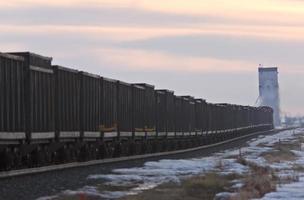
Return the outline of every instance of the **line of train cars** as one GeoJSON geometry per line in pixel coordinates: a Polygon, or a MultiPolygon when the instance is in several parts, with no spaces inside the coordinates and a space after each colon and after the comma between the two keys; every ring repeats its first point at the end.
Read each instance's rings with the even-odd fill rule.
{"type": "Polygon", "coordinates": [[[125,156],[183,149],[217,142],[253,132],[273,129],[273,110],[268,107],[254,107],[225,104],[216,104],[208,103],[202,99],[196,99],[191,96],[177,96],[170,90],[155,90],[154,86],[146,84],[131,84],[68,68],[51,65],[52,58],[42,56],[28,52],[19,52],[15,53],[0,53],[0,170],[8,170],[78,161],[83,161],[113,157],[125,156]]]}

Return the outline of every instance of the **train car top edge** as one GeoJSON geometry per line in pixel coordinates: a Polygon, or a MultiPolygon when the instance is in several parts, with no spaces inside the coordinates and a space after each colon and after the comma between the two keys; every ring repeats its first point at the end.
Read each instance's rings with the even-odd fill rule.
{"type": "Polygon", "coordinates": [[[127,86],[131,86],[131,84],[123,81],[117,81],[119,84],[127,86]]]}
{"type": "Polygon", "coordinates": [[[5,52],[8,54],[19,55],[23,55],[34,56],[44,60],[48,60],[50,63],[53,59],[53,58],[48,56],[44,56],[39,54],[28,51],[23,51],[25,52],[5,52]]]}
{"type": "Polygon", "coordinates": [[[7,53],[4,53],[0,52],[0,56],[3,57],[10,59],[14,59],[20,61],[24,61],[24,58],[20,56],[7,53]]]}
{"type": "Polygon", "coordinates": [[[113,82],[114,83],[118,81],[118,80],[110,78],[105,77],[101,77],[104,78],[102,79],[109,82],[113,82]]]}
{"type": "Polygon", "coordinates": [[[149,87],[154,89],[155,87],[155,86],[150,84],[144,83],[134,83],[134,85],[138,85],[146,88],[147,87],[149,87]]]}
{"type": "Polygon", "coordinates": [[[101,76],[87,72],[83,71],[79,71],[79,73],[85,76],[86,76],[98,79],[102,77],[101,76]]]}
{"type": "Polygon", "coordinates": [[[200,103],[206,103],[206,100],[201,98],[197,98],[196,97],[195,102],[200,103]]]}
{"type": "Polygon", "coordinates": [[[137,84],[130,84],[134,87],[140,89],[145,90],[145,87],[142,86],[137,84]]]}
{"type": "Polygon", "coordinates": [[[174,91],[173,90],[163,89],[157,89],[156,92],[158,92],[169,93],[174,94],[174,91]]]}
{"type": "Polygon", "coordinates": [[[80,71],[78,70],[74,69],[62,66],[58,65],[52,65],[53,68],[56,69],[70,72],[77,73],[80,71]]]}

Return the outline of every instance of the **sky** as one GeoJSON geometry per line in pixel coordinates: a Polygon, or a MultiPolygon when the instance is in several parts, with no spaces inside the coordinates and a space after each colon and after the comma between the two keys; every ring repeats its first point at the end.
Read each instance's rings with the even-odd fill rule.
{"type": "Polygon", "coordinates": [[[53,57],[53,63],[132,83],[137,82],[144,82],[155,85],[156,89],[167,89],[174,90],[177,95],[191,95],[197,98],[203,98],[210,102],[223,102],[247,105],[254,105],[258,97],[258,69],[259,64],[278,67],[281,99],[281,109],[284,114],[295,115],[304,114],[304,69],[303,65],[304,49],[304,1],[298,0],[145,0],[0,0],[0,51],[30,51],[47,56],[53,57]]]}

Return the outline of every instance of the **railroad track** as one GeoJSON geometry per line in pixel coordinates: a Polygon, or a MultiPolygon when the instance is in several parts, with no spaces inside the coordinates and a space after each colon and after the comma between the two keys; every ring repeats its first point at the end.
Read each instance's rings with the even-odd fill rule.
{"type": "Polygon", "coordinates": [[[112,158],[99,160],[95,160],[83,162],[76,162],[65,164],[61,164],[34,168],[30,168],[17,170],[7,171],[0,172],[0,179],[19,176],[42,173],[47,172],[72,168],[76,168],[89,166],[96,165],[107,164],[111,163],[129,161],[136,160],[166,156],[170,155],[179,154],[206,149],[218,146],[232,142],[248,138],[255,136],[266,134],[273,134],[281,131],[293,129],[294,128],[287,128],[283,129],[274,129],[269,131],[265,131],[257,132],[242,136],[224,141],[208,145],[205,145],[193,148],[164,152],[156,153],[140,155],[130,156],[126,157],[112,158]]]}

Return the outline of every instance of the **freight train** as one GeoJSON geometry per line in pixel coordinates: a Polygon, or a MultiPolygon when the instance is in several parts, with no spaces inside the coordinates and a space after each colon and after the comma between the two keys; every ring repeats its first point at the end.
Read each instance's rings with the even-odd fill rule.
{"type": "Polygon", "coordinates": [[[13,53],[0,53],[0,170],[10,170],[73,162],[78,162],[123,156],[127,156],[185,149],[218,142],[255,132],[273,130],[273,110],[268,107],[255,107],[227,104],[217,104],[209,103],[202,99],[197,99],[191,96],[178,96],[169,90],[156,90],[153,85],[142,83],[132,84],[52,64],[52,58],[43,56],[28,52],[15,52],[13,53]]]}

